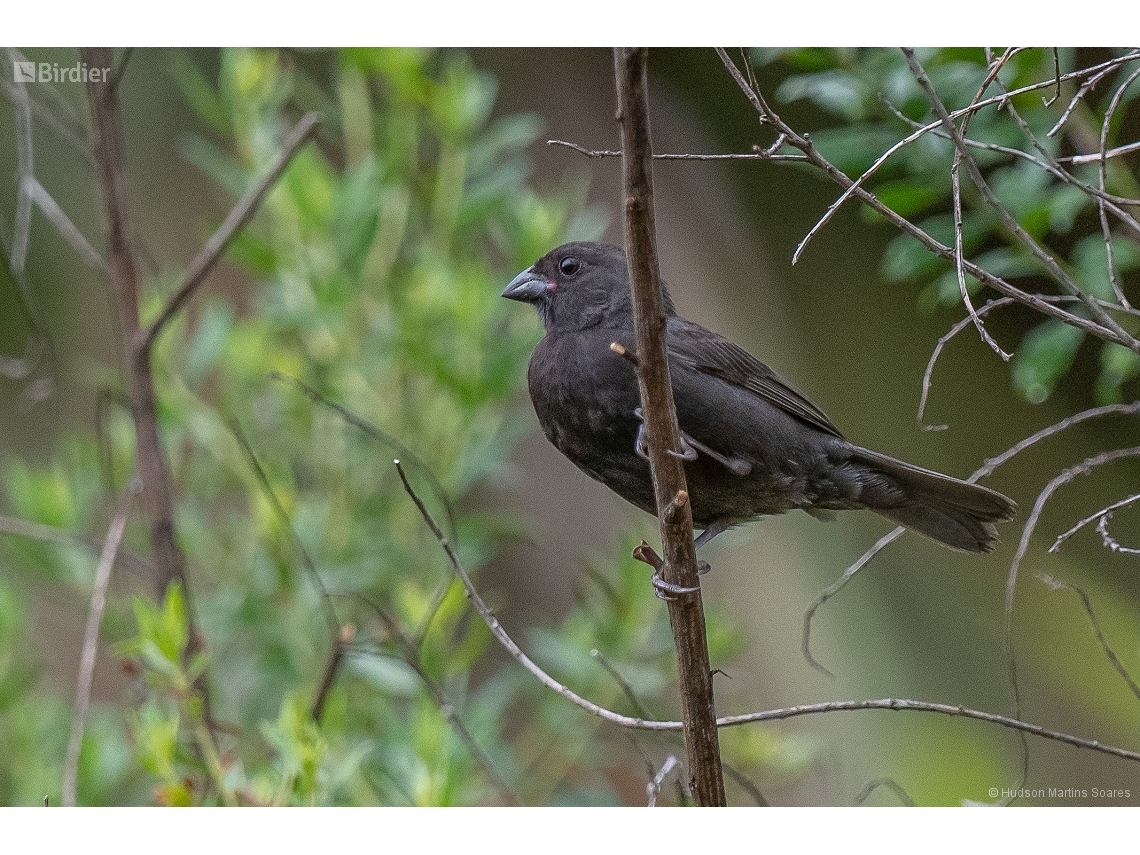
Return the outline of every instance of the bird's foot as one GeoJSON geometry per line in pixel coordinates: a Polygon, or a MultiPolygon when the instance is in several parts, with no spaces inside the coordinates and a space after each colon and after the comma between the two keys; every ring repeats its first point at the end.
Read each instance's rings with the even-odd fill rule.
{"type": "MultiPolygon", "coordinates": [[[[640,545],[634,549],[632,557],[651,566],[654,572],[651,577],[655,595],[660,599],[667,601],[672,601],[684,596],[699,592],[699,585],[691,587],[679,585],[665,581],[662,574],[665,563],[648,544],[643,540],[640,545]]],[[[699,569],[699,564],[708,564],[704,562],[698,562],[698,572],[705,572],[699,569]]]]}
{"type": "MultiPolygon", "coordinates": [[[[639,457],[648,460],[648,442],[642,409],[639,407],[634,410],[635,417],[641,422],[635,443],[635,451],[639,457]]],[[[684,461],[691,461],[696,460],[698,455],[697,450],[690,444],[688,436],[682,432],[678,435],[683,449],[679,452],[668,448],[665,453],[684,461]]]]}
{"type": "Polygon", "coordinates": [[[678,585],[665,581],[659,570],[655,570],[651,578],[651,582],[656,596],[665,601],[672,601],[684,596],[699,592],[699,585],[690,587],[678,585]]]}
{"type": "MultiPolygon", "coordinates": [[[[687,462],[696,461],[699,452],[720,463],[737,476],[744,477],[750,474],[752,466],[749,462],[740,458],[728,458],[681,431],[679,435],[682,450],[680,452],[667,448],[667,454],[687,462]]],[[[641,422],[635,443],[635,453],[648,461],[648,444],[642,409],[639,407],[634,410],[635,417],[641,422]]]]}

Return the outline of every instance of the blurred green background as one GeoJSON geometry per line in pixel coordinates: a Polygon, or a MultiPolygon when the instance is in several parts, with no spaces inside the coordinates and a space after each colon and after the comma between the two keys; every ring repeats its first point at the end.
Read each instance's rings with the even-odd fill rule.
{"type": "MultiPolygon", "coordinates": [[[[512,276],[565,239],[620,239],[620,164],[545,144],[559,138],[593,149],[618,149],[610,52],[590,49],[256,51],[139,49],[131,53],[120,91],[130,203],[145,280],[143,318],[155,318],[191,258],[244,190],[271,164],[289,127],[307,110],[319,110],[323,124],[156,351],[155,379],[218,729],[221,771],[205,761],[198,714],[182,671],[179,604],[155,589],[143,520],[132,520],[114,578],[79,772],[80,804],[642,804],[652,771],[684,748],[678,737],[623,734],[544,690],[491,640],[401,487],[390,460],[398,455],[505,626],[537,662],[582,695],[629,714],[634,703],[590,651],[597,650],[653,716],[679,716],[668,622],[630,548],[658,526],[577,471],[541,437],[525,393],[525,363],[541,332],[537,316],[497,296],[512,276]],[[352,625],[352,649],[318,719],[309,714],[333,632],[297,547],[230,426],[236,419],[330,594],[338,625],[352,625]],[[399,441],[400,448],[371,439],[270,371],[300,378],[399,441]],[[459,716],[479,750],[474,752],[448,715],[459,716]]],[[[1136,365],[1091,342],[1042,333],[1040,316],[1015,308],[993,313],[986,326],[1016,359],[1006,365],[968,328],[947,347],[936,371],[926,419],[950,429],[924,432],[914,417],[932,346],[963,315],[956,283],[850,202],[791,266],[792,251],[840,191],[808,169],[764,162],[668,162],[655,169],[660,266],[680,312],[742,344],[820,405],[852,441],[961,478],[1030,433],[1098,403],[1137,398],[1136,365]]],[[[1136,416],[1089,420],[1017,458],[987,482],[1021,505],[993,556],[960,556],[910,534],[884,552],[815,615],[812,652],[836,677],[814,671],[801,654],[803,616],[815,598],[890,527],[873,514],[849,513],[828,524],[794,513],[722,534],[705,555],[714,568],[703,580],[721,715],[842,698],[909,697],[1013,714],[1002,618],[1009,565],[1034,497],[1055,474],[1103,450],[1138,444],[1136,416]]],[[[53,526],[87,542],[0,535],[0,803],[57,803],[96,552],[133,464],[108,285],[36,210],[24,273],[9,272],[17,181],[0,191],[6,265],[0,277],[0,353],[11,359],[40,346],[30,375],[0,378],[0,515],[53,526]]],[[[1140,702],[1104,656],[1077,595],[1038,582],[1039,571],[1081,585],[1122,665],[1135,674],[1140,646],[1136,557],[1106,550],[1090,530],[1048,555],[1051,541],[1079,519],[1135,491],[1140,465],[1125,460],[1062,488],[1047,506],[1020,571],[1012,625],[1024,719],[1076,735],[1134,748],[1140,702]]],[[[920,805],[991,801],[990,790],[1019,786],[1019,737],[984,723],[914,713],[846,712],[723,731],[724,758],[776,805],[851,805],[870,782],[891,777],[920,805]]],[[[899,77],[897,50],[753,52],[760,86],[784,117],[853,175],[908,129],[877,100],[881,90],[912,119],[924,114],[899,77]]],[[[711,49],[653,49],[649,62],[655,148],[664,152],[745,152],[772,139],[711,49]]],[[[81,84],[29,85],[36,177],[99,252],[104,246],[81,84]]],[[[1022,798],[1018,804],[1138,804],[1140,769],[1125,761],[1030,737],[1028,788],[1128,789],[1127,799],[1022,798]]],[[[1094,209],[1008,168],[1002,197],[1080,270],[1083,235],[1100,233],[1094,209]]],[[[946,220],[949,148],[933,144],[879,178],[916,220],[946,220]]],[[[981,50],[921,54],[950,100],[970,97],[986,74],[981,50]]],[[[19,92],[7,78],[0,110],[0,174],[16,176],[19,92]]],[[[1112,126],[1116,145],[1138,138],[1140,120],[1131,87],[1112,126]]],[[[1053,53],[1025,52],[1008,74],[1038,81],[1051,75],[1053,53]]],[[[1135,238],[1116,251],[1127,293],[1137,298],[1135,238]]],[[[1120,511],[1111,527],[1122,544],[1140,543],[1136,511],[1120,511]]],[[[77,51],[37,49],[27,59],[73,66],[77,51]]],[[[1066,51],[1067,69],[1105,60],[1113,51],[1066,51]]],[[[980,223],[971,252],[995,251],[994,224],[980,223]]],[[[1112,191],[1137,197],[1133,154],[1112,191]]],[[[1056,121],[1061,104],[1024,106],[1035,123],[1056,121]]],[[[755,803],[747,788],[729,781],[730,804],[755,803]]],[[[867,803],[898,802],[882,788],[867,803]]]]}

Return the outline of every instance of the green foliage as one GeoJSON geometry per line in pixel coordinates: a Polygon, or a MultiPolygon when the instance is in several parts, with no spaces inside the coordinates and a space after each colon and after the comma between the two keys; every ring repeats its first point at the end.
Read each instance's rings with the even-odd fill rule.
{"type": "MultiPolygon", "coordinates": [[[[269,169],[297,115],[318,108],[324,116],[316,139],[299,152],[226,257],[243,274],[240,296],[204,288],[159,338],[153,359],[162,438],[177,485],[179,540],[189,560],[190,591],[172,585],[160,602],[111,598],[102,633],[136,681],[125,705],[94,705],[80,757],[80,803],[442,805],[504,802],[516,797],[528,803],[616,801],[615,793],[597,778],[613,763],[597,721],[546,690],[493,647],[439,546],[402,489],[391,462],[397,456],[468,568],[476,572],[516,528],[512,521],[466,509],[461,499],[508,468],[508,454],[532,423],[515,409],[527,359],[538,332],[537,319],[499,304],[502,284],[556,243],[599,234],[599,217],[581,206],[584,188],[568,185],[551,195],[533,189],[525,151],[540,131],[534,116],[493,116],[497,82],[456,52],[356,49],[317,54],[222,50],[215,77],[182,52],[173,54],[172,74],[204,132],[183,142],[182,153],[216,183],[223,198],[233,200],[269,169]],[[319,714],[312,706],[339,636],[345,651],[319,714]],[[366,431],[282,377],[298,378],[372,427],[366,431]],[[188,657],[190,605],[206,651],[188,657]],[[480,748],[475,754],[457,729],[458,720],[480,748]]],[[[675,694],[669,631],[642,566],[628,559],[620,568],[590,571],[595,584],[556,633],[534,632],[534,656],[583,694],[620,705],[623,690],[588,652],[598,648],[648,705],[675,694]]],[[[99,441],[80,433],[66,438],[60,461],[40,467],[3,459],[5,498],[14,515],[103,540],[109,491],[121,492],[133,468],[133,427],[127,413],[112,410],[99,441]]],[[[0,585],[0,799],[32,804],[58,792],[69,718],[63,690],[39,684],[16,656],[25,605],[0,585]]],[[[29,571],[89,593],[96,556],[79,545],[20,543],[2,553],[29,571]]],[[[178,271],[163,271],[146,284],[143,321],[154,320],[179,283],[178,271]]],[[[135,519],[123,543],[128,555],[150,553],[145,520],[135,519]]],[[[716,627],[710,635],[721,652],[739,643],[734,633],[716,627]]],[[[186,226],[209,235],[214,226],[185,211],[186,226]]]]}
{"type": "MultiPolygon", "coordinates": [[[[1113,222],[1111,266],[1101,230],[1096,197],[1046,169],[1046,161],[1098,150],[1102,122],[1117,91],[1121,92],[1106,143],[1112,149],[1130,107],[1140,95],[1140,84],[1120,88],[1133,68],[1124,65],[1085,95],[1059,132],[1051,134],[1081,82],[1065,82],[1059,94],[1050,86],[1010,97],[1016,116],[1000,100],[971,114],[966,134],[975,144],[970,150],[997,198],[1027,233],[1062,264],[1085,294],[1114,301],[1109,269],[1134,288],[1140,264],[1140,244],[1134,231],[1113,222]]],[[[888,149],[937,117],[902,53],[896,49],[791,49],[753,51],[753,59],[761,64],[782,63],[789,71],[775,94],[783,102],[809,101],[835,120],[810,134],[818,151],[853,178],[864,172],[888,149]]],[[[951,175],[955,148],[941,131],[925,134],[894,152],[865,185],[884,203],[947,246],[955,246],[951,175]]],[[[1056,78],[1053,50],[1031,49],[1013,52],[989,86],[987,56],[981,48],[918,50],[917,56],[948,110],[1056,78]]],[[[1029,293],[1043,292],[1043,267],[1022,243],[1012,237],[961,167],[962,247],[967,258],[1029,293]]],[[[1083,336],[1074,328],[1062,329],[1056,320],[1040,320],[1026,335],[1012,374],[1014,389],[1029,402],[1043,402],[1072,365],[1083,336]]],[[[909,235],[899,234],[890,242],[881,266],[888,281],[927,283],[920,302],[925,308],[962,303],[957,273],[909,235]]],[[[1118,345],[1099,342],[1101,369],[1094,388],[1099,402],[1122,399],[1121,386],[1137,375],[1130,359],[1114,356],[1118,345]]],[[[1140,196],[1140,182],[1123,161],[1108,160],[1104,187],[1108,193],[1130,198],[1140,196]]],[[[1058,49],[1061,74],[1121,53],[1106,51],[1079,58],[1075,49],[1058,49]]],[[[1098,165],[1093,159],[1065,167],[1075,180],[1097,188],[1098,165]]],[[[1123,314],[1117,318],[1135,336],[1136,319],[1123,314]]],[[[980,283],[967,275],[967,289],[976,296],[980,283]]],[[[1079,317],[1090,317],[1086,306],[1071,309],[1079,317]]]]}

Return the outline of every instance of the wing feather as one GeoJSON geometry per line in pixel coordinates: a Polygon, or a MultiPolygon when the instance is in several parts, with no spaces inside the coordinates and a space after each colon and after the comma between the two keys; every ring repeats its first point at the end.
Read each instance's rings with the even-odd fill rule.
{"type": "Polygon", "coordinates": [[[717,378],[752,393],[776,407],[811,426],[839,438],[844,438],[821,409],[792,387],[777,374],[741,347],[702,327],[679,316],[671,315],[667,322],[667,345],[671,361],[678,361],[695,371],[717,378]]]}

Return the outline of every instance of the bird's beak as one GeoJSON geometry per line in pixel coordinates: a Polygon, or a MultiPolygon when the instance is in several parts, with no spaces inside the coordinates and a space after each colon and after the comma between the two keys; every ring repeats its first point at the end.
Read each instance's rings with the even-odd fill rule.
{"type": "Polygon", "coordinates": [[[514,278],[502,292],[503,297],[524,302],[534,302],[539,300],[553,285],[544,278],[533,272],[533,269],[528,268],[514,278]]]}

